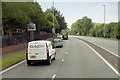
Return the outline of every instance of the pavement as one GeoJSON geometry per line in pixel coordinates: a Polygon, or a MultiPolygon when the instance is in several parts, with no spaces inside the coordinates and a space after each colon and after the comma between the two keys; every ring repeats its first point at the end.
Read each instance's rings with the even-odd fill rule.
{"type": "Polygon", "coordinates": [[[64,40],[64,44],[63,48],[56,48],[57,55],[56,56],[56,60],[52,61],[52,64],[50,65],[38,64],[40,65],[27,66],[26,61],[25,61],[17,66],[3,73],[2,76],[4,78],[50,78],[50,80],[54,80],[51,78],[118,78],[118,77],[114,71],[97,55],[96,54],[92,49],[87,46],[84,42],[78,39],[70,37],[68,40],[64,40]]]}

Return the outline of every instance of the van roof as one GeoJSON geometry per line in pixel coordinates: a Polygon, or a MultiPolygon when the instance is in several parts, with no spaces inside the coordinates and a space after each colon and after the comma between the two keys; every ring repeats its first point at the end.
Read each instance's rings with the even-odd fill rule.
{"type": "Polygon", "coordinates": [[[39,40],[37,41],[30,41],[29,44],[34,43],[50,43],[50,41],[44,40],[39,40]]]}

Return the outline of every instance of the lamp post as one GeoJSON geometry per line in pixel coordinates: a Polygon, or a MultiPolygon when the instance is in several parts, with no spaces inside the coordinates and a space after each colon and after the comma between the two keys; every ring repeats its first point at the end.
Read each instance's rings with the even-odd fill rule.
{"type": "Polygon", "coordinates": [[[53,28],[54,26],[54,0],[53,1],[53,28]]]}
{"type": "Polygon", "coordinates": [[[52,30],[53,34],[53,38],[55,38],[55,32],[54,21],[54,0],[53,1],[53,8],[52,6],[53,10],[53,26],[52,30]]]}
{"type": "Polygon", "coordinates": [[[105,22],[106,10],[106,5],[103,5],[104,9],[104,33],[103,33],[105,38],[106,35],[106,31],[105,26],[105,22]]]}

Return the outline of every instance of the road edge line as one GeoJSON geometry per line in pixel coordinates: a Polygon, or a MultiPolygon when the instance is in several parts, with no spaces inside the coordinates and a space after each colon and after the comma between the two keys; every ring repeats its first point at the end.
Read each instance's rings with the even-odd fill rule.
{"type": "Polygon", "coordinates": [[[84,44],[85,44],[97,54],[108,66],[119,76],[120,76],[120,72],[119,74],[118,72],[109,62],[105,59],[94,49],[89,45],[83,41],[81,40],[84,44]]]}
{"type": "Polygon", "coordinates": [[[8,71],[21,64],[27,60],[24,60],[20,62],[10,67],[9,67],[6,69],[0,72],[0,74],[2,74],[8,71]]]}
{"type": "Polygon", "coordinates": [[[51,80],[54,80],[56,76],[56,74],[53,75],[51,80]]]}
{"type": "MultiPolygon", "coordinates": [[[[104,48],[103,47],[91,42],[87,40],[87,42],[91,43],[107,51],[113,55],[119,58],[120,58],[120,56],[109,50],[104,48]]],[[[74,37],[77,38],[82,39],[79,37],[74,37]]],[[[82,40],[84,40],[83,38],[82,40]]]]}
{"type": "Polygon", "coordinates": [[[62,62],[64,62],[64,59],[62,59],[62,62]]]}

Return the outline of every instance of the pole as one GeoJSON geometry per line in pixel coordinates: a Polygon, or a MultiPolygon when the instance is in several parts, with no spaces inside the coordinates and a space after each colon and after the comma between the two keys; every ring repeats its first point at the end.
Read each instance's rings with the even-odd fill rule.
{"type": "Polygon", "coordinates": [[[54,0],[53,1],[53,28],[54,26],[54,0]]]}
{"type": "Polygon", "coordinates": [[[34,35],[33,31],[30,31],[30,41],[33,41],[34,39],[34,35]]]}
{"type": "MultiPolygon", "coordinates": [[[[53,29],[54,27],[54,0],[53,1],[53,29]]],[[[54,39],[55,35],[53,32],[53,37],[54,39]]]]}
{"type": "Polygon", "coordinates": [[[106,31],[105,26],[105,18],[106,14],[105,16],[106,10],[106,5],[103,5],[104,9],[104,37],[106,36],[106,32],[105,29],[106,31]]]}

